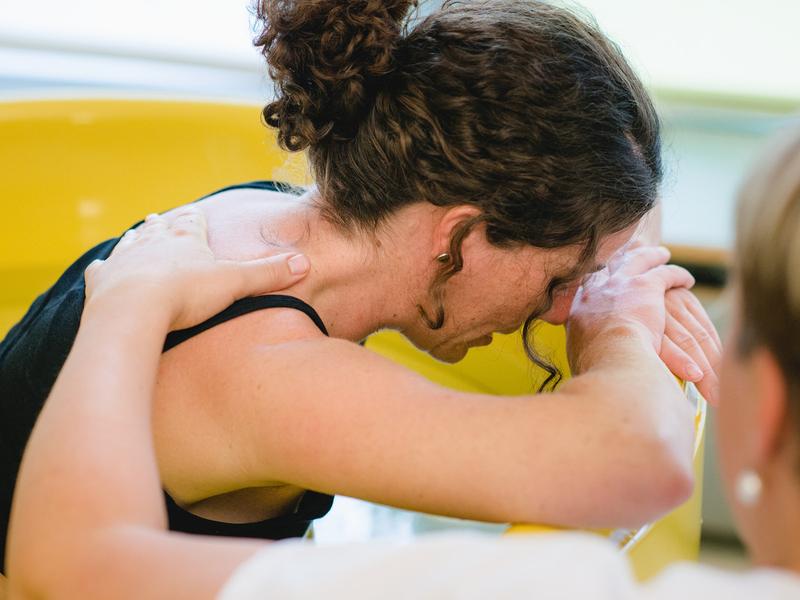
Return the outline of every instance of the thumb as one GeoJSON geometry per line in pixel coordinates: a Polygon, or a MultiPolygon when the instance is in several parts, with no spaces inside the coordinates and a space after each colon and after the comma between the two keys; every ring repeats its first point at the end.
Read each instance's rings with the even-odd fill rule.
{"type": "Polygon", "coordinates": [[[310,262],[305,255],[296,253],[287,253],[278,255],[246,261],[225,261],[228,270],[233,280],[237,282],[235,293],[237,297],[253,296],[268,293],[286,288],[303,279],[308,273],[310,269],[310,262]]]}
{"type": "Polygon", "coordinates": [[[643,275],[643,277],[651,277],[659,281],[665,291],[675,288],[683,287],[690,289],[695,285],[695,278],[684,268],[673,265],[661,265],[650,270],[643,275]]]}

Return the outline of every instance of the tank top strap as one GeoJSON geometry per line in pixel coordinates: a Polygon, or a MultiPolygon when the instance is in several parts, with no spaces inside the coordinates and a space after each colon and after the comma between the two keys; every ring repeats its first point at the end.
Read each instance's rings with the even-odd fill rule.
{"type": "Polygon", "coordinates": [[[167,337],[163,348],[164,352],[195,336],[216,326],[243,315],[257,311],[273,308],[291,308],[304,313],[311,319],[324,335],[328,335],[327,329],[316,311],[309,305],[296,297],[284,295],[266,295],[240,299],[224,310],[205,321],[193,327],[172,332],[167,337]]]}

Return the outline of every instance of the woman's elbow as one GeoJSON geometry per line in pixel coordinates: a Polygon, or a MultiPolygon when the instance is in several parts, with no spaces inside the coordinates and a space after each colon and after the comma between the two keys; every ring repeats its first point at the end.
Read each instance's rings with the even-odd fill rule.
{"type": "Polygon", "coordinates": [[[653,517],[657,517],[681,505],[691,497],[695,487],[694,458],[695,432],[694,415],[689,404],[679,405],[673,413],[662,414],[649,420],[650,426],[643,426],[636,434],[637,444],[641,450],[639,457],[643,488],[642,492],[649,498],[652,509],[653,517]]]}
{"type": "Polygon", "coordinates": [[[632,486],[634,490],[631,496],[635,499],[629,526],[638,526],[655,520],[686,502],[694,493],[695,479],[691,453],[679,451],[671,444],[663,443],[642,455],[647,457],[639,476],[632,486]]]}
{"type": "Polygon", "coordinates": [[[660,473],[654,473],[654,485],[663,504],[663,513],[675,508],[686,502],[693,495],[695,484],[695,479],[692,461],[690,457],[678,456],[674,454],[661,460],[660,473]]]}

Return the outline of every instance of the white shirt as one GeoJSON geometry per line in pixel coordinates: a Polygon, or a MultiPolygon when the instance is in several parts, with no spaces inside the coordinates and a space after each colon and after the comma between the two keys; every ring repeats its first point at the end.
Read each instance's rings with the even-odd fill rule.
{"type": "Polygon", "coordinates": [[[531,536],[492,536],[468,533],[447,533],[418,539],[407,544],[379,541],[318,547],[307,541],[294,540],[270,544],[239,567],[219,595],[220,600],[254,600],[268,597],[286,599],[320,597],[328,599],[475,599],[534,598],[538,600],[713,600],[800,599],[800,577],[779,570],[757,569],[742,573],[733,573],[692,564],[676,564],[647,584],[639,585],[634,580],[624,556],[608,542],[598,537],[579,533],[531,536]]]}

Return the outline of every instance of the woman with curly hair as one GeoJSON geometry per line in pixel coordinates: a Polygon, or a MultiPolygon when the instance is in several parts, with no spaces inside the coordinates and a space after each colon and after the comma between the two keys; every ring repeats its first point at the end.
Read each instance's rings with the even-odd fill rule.
{"type": "MultiPolygon", "coordinates": [[[[542,522],[575,526],[639,525],[678,505],[692,492],[692,411],[661,357],[682,377],[702,381],[713,397],[718,341],[695,300],[665,304],[665,296],[688,297],[691,275],[668,262],[665,249],[640,247],[621,253],[655,204],[662,175],[658,119],[645,90],[615,46],[591,24],[547,3],[509,0],[450,4],[412,27],[405,24],[410,1],[260,1],[257,10],[261,30],[257,39],[277,88],[263,115],[286,149],[307,151],[315,186],[300,193],[270,181],[229,187],[193,203],[207,221],[211,251],[225,261],[257,259],[283,249],[305,254],[313,265],[308,276],[281,292],[232,302],[211,318],[167,336],[155,381],[154,440],[169,529],[189,533],[275,539],[304,535],[311,521],[327,513],[335,493],[426,512],[490,521],[542,522]],[[501,398],[444,389],[360,347],[358,342],[379,329],[397,329],[417,346],[443,361],[459,361],[470,347],[489,343],[492,333],[523,329],[530,357],[545,366],[528,341],[534,319],[563,324],[571,310],[570,349],[574,378],[550,395],[501,398]],[[603,285],[574,299],[584,278],[600,269],[603,285]]],[[[34,305],[0,345],[2,524],[6,525],[21,454],[44,402],[72,346],[86,306],[83,272],[92,261],[108,259],[119,238],[88,251],[34,305]]],[[[186,209],[164,213],[168,224],[186,209]]]]}

